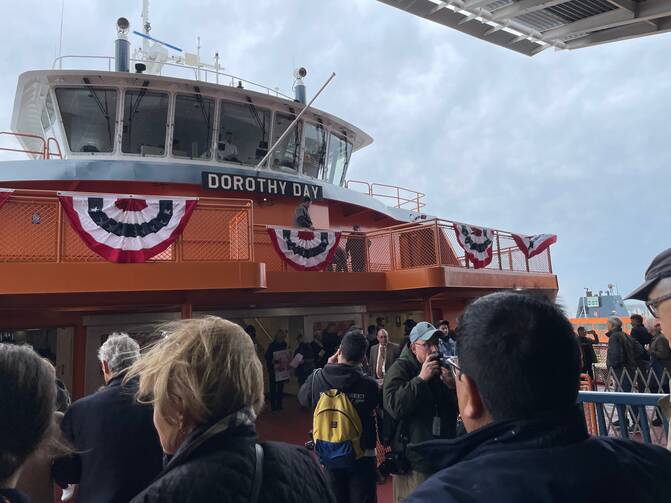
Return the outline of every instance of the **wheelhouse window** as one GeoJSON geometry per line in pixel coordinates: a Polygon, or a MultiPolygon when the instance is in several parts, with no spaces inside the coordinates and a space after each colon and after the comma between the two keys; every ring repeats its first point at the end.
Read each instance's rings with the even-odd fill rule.
{"type": "Polygon", "coordinates": [[[172,145],[172,156],[195,159],[211,159],[211,147],[213,127],[214,100],[197,94],[195,95],[177,95],[175,104],[174,127],[172,145]]]}
{"type": "Polygon", "coordinates": [[[89,86],[82,88],[56,88],[56,95],[70,151],[75,152],[96,153],[113,152],[116,115],[117,93],[116,89],[98,88],[89,86]]]}
{"type": "MultiPolygon", "coordinates": [[[[276,146],[273,154],[272,169],[285,169],[298,170],[299,154],[302,132],[302,121],[299,121],[287,135],[280,144],[276,146]]],[[[277,113],[276,112],[273,131],[272,145],[276,142],[288,128],[295,118],[294,116],[277,113]]]]}
{"type": "Polygon", "coordinates": [[[352,144],[346,140],[331,133],[329,144],[327,158],[327,167],[324,179],[331,183],[339,185],[343,184],[343,178],[347,168],[352,150],[352,144]]]}
{"type": "Polygon", "coordinates": [[[305,123],[305,137],[303,165],[303,173],[314,178],[322,178],[324,169],[326,154],[326,133],[323,126],[318,124],[305,123]]]}
{"type": "Polygon", "coordinates": [[[269,111],[258,108],[251,103],[243,104],[222,102],[220,106],[220,114],[218,138],[215,151],[217,161],[223,161],[254,165],[261,161],[268,151],[268,142],[271,120],[271,115],[269,111]]]}
{"type": "Polygon", "coordinates": [[[122,152],[143,155],[164,155],[169,96],[167,93],[153,92],[143,89],[139,90],[128,90],[125,94],[122,137],[122,152]]]}

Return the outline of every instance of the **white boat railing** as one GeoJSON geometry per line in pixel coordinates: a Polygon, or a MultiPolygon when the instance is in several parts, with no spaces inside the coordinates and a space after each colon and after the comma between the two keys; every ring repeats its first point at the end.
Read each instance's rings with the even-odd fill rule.
{"type": "MultiPolygon", "coordinates": [[[[192,71],[194,80],[202,82],[245,88],[294,101],[294,98],[281,92],[277,88],[273,89],[261,84],[230,74],[202,66],[195,66],[172,62],[161,62],[162,69],[159,75],[164,76],[170,76],[182,78],[164,71],[167,66],[169,70],[176,69],[192,71]]],[[[95,60],[106,61],[107,71],[113,71],[115,57],[111,56],[69,55],[64,55],[55,58],[52,65],[52,69],[63,69],[65,61],[72,62],[72,60],[95,60]]],[[[131,59],[131,64],[138,63],[148,64],[152,63],[151,61],[131,59]]],[[[74,65],[68,65],[75,67],[71,69],[83,69],[74,65]]]]}

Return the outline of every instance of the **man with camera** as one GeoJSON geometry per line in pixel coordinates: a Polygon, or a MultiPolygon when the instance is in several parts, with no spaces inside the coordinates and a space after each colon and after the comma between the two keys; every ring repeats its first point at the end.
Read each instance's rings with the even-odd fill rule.
{"type": "Polygon", "coordinates": [[[332,390],[336,390],[346,395],[360,421],[361,431],[359,442],[362,455],[348,466],[334,468],[323,462],[332,489],[338,503],[377,503],[376,474],[376,459],[375,455],[376,437],[374,418],[374,411],[380,404],[380,394],[376,381],[364,373],[362,366],[368,344],[366,337],[360,329],[352,328],[344,335],[340,346],[324,367],[311,374],[299,390],[298,397],[301,406],[313,410],[318,406],[321,395],[332,390]]]}
{"type": "Polygon", "coordinates": [[[393,481],[394,503],[400,503],[424,480],[436,470],[430,459],[408,450],[407,445],[437,439],[455,438],[456,429],[457,407],[453,380],[449,371],[442,364],[443,360],[438,352],[438,343],[441,332],[428,322],[420,322],[412,328],[409,337],[409,345],[404,348],[400,356],[385,375],[383,390],[383,400],[385,409],[395,421],[395,428],[391,444],[392,452],[388,459],[387,468],[394,476],[393,481]]]}

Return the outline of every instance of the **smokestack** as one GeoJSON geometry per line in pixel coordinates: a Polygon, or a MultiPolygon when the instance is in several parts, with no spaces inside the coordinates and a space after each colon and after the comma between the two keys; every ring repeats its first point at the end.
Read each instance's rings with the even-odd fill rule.
{"type": "Polygon", "coordinates": [[[130,43],[127,38],[127,35],[129,27],[129,22],[125,17],[120,17],[117,21],[116,25],[117,27],[117,38],[115,42],[115,71],[120,72],[130,72],[130,43]]]}

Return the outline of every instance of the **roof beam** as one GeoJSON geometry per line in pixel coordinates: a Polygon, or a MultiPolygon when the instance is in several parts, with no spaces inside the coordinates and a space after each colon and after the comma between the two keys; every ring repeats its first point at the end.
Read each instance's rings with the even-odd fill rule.
{"type": "Polygon", "coordinates": [[[641,5],[637,17],[635,13],[622,9],[618,9],[582,19],[572,23],[542,32],[543,41],[548,41],[562,40],[572,35],[606,29],[644,21],[648,21],[657,18],[671,15],[671,0],[648,0],[641,5]]]}
{"type": "Polygon", "coordinates": [[[495,0],[466,0],[464,3],[463,9],[471,11],[471,10],[479,7],[483,7],[488,4],[493,2],[495,0]]]}
{"type": "Polygon", "coordinates": [[[569,0],[521,0],[492,11],[492,20],[500,20],[514,18],[532,12],[564,3],[569,0]]]}
{"type": "Polygon", "coordinates": [[[627,10],[633,13],[637,13],[639,8],[639,4],[632,0],[606,0],[611,4],[619,8],[627,10]]]}
{"type": "Polygon", "coordinates": [[[566,43],[567,49],[575,49],[611,42],[634,38],[646,35],[662,33],[671,31],[671,16],[659,19],[653,23],[654,27],[649,23],[644,22],[616,27],[608,29],[573,40],[566,43]]]}

